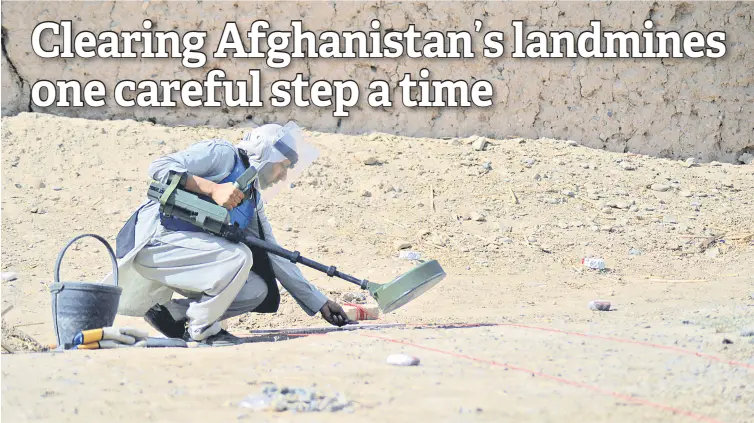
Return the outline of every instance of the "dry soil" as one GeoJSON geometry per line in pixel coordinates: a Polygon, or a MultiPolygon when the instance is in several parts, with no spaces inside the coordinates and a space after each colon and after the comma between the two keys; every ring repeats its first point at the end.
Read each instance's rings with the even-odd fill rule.
{"type": "MultiPolygon", "coordinates": [[[[26,113],[2,119],[2,296],[3,318],[3,343],[16,353],[2,355],[2,421],[300,421],[551,421],[628,422],[754,421],[754,343],[745,331],[754,329],[754,194],[754,166],[680,161],[589,149],[572,142],[548,139],[426,139],[377,134],[354,136],[309,132],[322,155],[303,177],[266,207],[279,243],[356,276],[385,283],[418,263],[400,258],[399,244],[441,263],[448,277],[438,286],[402,309],[369,323],[402,323],[409,327],[341,332],[269,342],[269,338],[232,348],[136,349],[28,353],[54,341],[49,289],[56,255],[67,241],[80,233],[98,233],[113,243],[117,231],[145,196],[151,160],[206,138],[238,139],[249,128],[165,127],[134,121],[94,121],[26,113]],[[354,413],[300,414],[249,411],[238,406],[244,397],[261,391],[264,383],[336,390],[355,402],[354,413]],[[384,362],[394,352],[410,353],[422,359],[418,367],[393,367],[384,362]],[[591,256],[604,259],[607,270],[587,270],[579,260],[591,256]],[[596,299],[611,301],[613,311],[593,312],[586,305],[596,299]],[[450,328],[425,325],[482,323],[494,326],[450,328]]],[[[278,315],[250,314],[228,322],[232,332],[247,335],[252,330],[327,325],[319,316],[309,317],[286,295],[278,315]]],[[[97,281],[109,270],[105,249],[93,240],[80,242],[65,255],[63,280],[97,281]]],[[[304,268],[305,275],[336,301],[358,290],[353,285],[304,268]]],[[[150,328],[139,319],[119,316],[115,324],[150,328]]]]}

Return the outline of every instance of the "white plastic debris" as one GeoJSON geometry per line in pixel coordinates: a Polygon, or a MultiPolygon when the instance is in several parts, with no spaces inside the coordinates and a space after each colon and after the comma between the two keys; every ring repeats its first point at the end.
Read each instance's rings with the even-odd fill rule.
{"type": "Polygon", "coordinates": [[[582,259],[582,263],[585,267],[596,270],[605,270],[605,263],[602,258],[592,257],[586,257],[582,259]]]}
{"type": "Polygon", "coordinates": [[[590,301],[588,305],[589,309],[595,311],[609,311],[611,306],[611,303],[607,301],[593,300],[595,301],[590,301]]]}
{"type": "Polygon", "coordinates": [[[393,354],[388,356],[386,362],[391,365],[400,366],[417,366],[420,362],[420,358],[405,354],[393,354]]]}
{"type": "Polygon", "coordinates": [[[401,251],[399,254],[399,258],[407,260],[417,260],[421,259],[421,253],[413,251],[401,251]]]}

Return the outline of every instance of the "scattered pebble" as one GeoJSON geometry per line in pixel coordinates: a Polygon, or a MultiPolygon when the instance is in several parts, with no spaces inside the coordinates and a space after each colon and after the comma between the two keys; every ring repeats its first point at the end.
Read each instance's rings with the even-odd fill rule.
{"type": "Polygon", "coordinates": [[[740,156],[739,156],[738,160],[740,163],[749,165],[754,164],[754,155],[750,153],[744,153],[740,156]]]}
{"type": "Polygon", "coordinates": [[[485,217],[481,214],[477,212],[472,212],[469,214],[469,218],[474,221],[481,222],[485,221],[485,217]]]}
{"type": "Polygon", "coordinates": [[[536,160],[532,158],[524,158],[523,160],[522,158],[522,162],[525,166],[529,167],[533,166],[536,162],[536,160]]]}
{"type": "Polygon", "coordinates": [[[576,146],[580,145],[575,141],[571,140],[567,140],[569,141],[566,141],[566,144],[570,146],[576,146]]]}
{"type": "Polygon", "coordinates": [[[4,272],[0,273],[0,280],[3,282],[8,282],[13,281],[18,279],[18,274],[15,272],[10,271],[8,272],[4,272]]]}
{"type": "Polygon", "coordinates": [[[744,330],[741,332],[741,336],[746,337],[750,337],[754,336],[754,329],[747,329],[749,330],[744,330]]]}
{"type": "Polygon", "coordinates": [[[564,190],[560,192],[562,193],[561,194],[568,197],[574,197],[575,195],[576,194],[572,191],[568,190],[564,190]]]}
{"type": "Polygon", "coordinates": [[[722,166],[722,163],[721,163],[717,161],[712,161],[711,163],[710,161],[710,166],[715,166],[713,167],[722,166]]]}
{"type": "Polygon", "coordinates": [[[655,191],[661,192],[665,192],[669,190],[670,190],[670,186],[662,184],[652,184],[650,188],[655,191]]]}
{"type": "Polygon", "coordinates": [[[378,162],[377,158],[373,155],[367,152],[360,152],[355,154],[356,159],[365,165],[374,165],[378,164],[378,162]]]}
{"type": "Polygon", "coordinates": [[[684,166],[689,167],[693,167],[698,165],[698,163],[696,159],[694,158],[689,158],[685,160],[684,165],[684,166]]]}
{"type": "Polygon", "coordinates": [[[666,215],[664,216],[663,217],[663,223],[668,224],[677,224],[678,222],[676,218],[674,216],[670,215],[666,215]]]}
{"type": "Polygon", "coordinates": [[[391,365],[400,366],[417,366],[420,362],[419,358],[417,357],[405,354],[392,354],[387,357],[386,363],[391,365]]]}
{"type": "Polygon", "coordinates": [[[487,144],[487,140],[484,138],[479,137],[475,140],[472,145],[473,149],[477,151],[481,151],[485,150],[487,144]]]}
{"type": "Polygon", "coordinates": [[[588,305],[589,309],[595,311],[609,311],[611,306],[611,303],[607,301],[603,301],[595,300],[594,301],[590,301],[588,305]]]}
{"type": "Polygon", "coordinates": [[[641,255],[643,251],[636,249],[633,248],[629,250],[629,255],[641,255]]]}
{"type": "Polygon", "coordinates": [[[622,162],[621,165],[622,168],[627,171],[632,171],[636,170],[636,167],[632,164],[628,162],[622,162]]]}
{"type": "Polygon", "coordinates": [[[396,241],[394,244],[394,248],[397,250],[401,250],[411,248],[411,243],[404,241],[396,241]]]}
{"type": "Polygon", "coordinates": [[[731,339],[724,338],[722,342],[724,344],[733,344],[733,341],[729,340],[731,339]]]}
{"type": "Polygon", "coordinates": [[[363,190],[365,191],[362,191],[361,196],[364,197],[371,197],[371,192],[367,190],[363,190]]]}

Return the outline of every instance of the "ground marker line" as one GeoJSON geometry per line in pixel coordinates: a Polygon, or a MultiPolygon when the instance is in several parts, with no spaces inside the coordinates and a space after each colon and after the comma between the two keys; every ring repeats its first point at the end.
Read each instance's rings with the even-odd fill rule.
{"type": "Polygon", "coordinates": [[[363,333],[361,333],[362,336],[405,345],[473,361],[524,372],[536,375],[565,384],[590,390],[596,392],[612,396],[626,401],[649,406],[687,416],[699,421],[704,421],[714,423],[723,423],[720,421],[712,418],[669,406],[633,397],[617,392],[604,389],[594,386],[552,375],[520,367],[497,362],[493,360],[485,359],[434,348],[396,339],[363,333]]]}

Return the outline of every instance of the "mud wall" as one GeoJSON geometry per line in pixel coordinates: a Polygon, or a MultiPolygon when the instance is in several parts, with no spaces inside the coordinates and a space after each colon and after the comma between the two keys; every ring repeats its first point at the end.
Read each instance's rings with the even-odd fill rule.
{"type": "Polygon", "coordinates": [[[734,161],[744,152],[754,148],[754,69],[754,4],[745,2],[529,2],[390,2],[133,2],[2,2],[2,115],[31,111],[99,119],[146,119],[165,124],[232,126],[249,121],[256,124],[293,119],[314,130],[349,133],[376,131],[414,136],[453,137],[476,134],[496,138],[515,136],[573,139],[592,147],[677,158],[696,157],[702,160],[734,161]],[[296,59],[284,70],[266,68],[263,59],[211,59],[226,21],[236,21],[243,35],[255,19],[268,19],[272,29],[290,30],[290,20],[301,19],[305,29],[318,33],[327,30],[370,30],[370,22],[377,17],[385,28],[404,30],[414,22],[418,31],[468,30],[474,34],[474,52],[481,53],[483,32],[495,27],[504,32],[506,53],[502,58],[444,59],[296,59]],[[312,80],[356,80],[362,88],[362,99],[347,118],[332,117],[332,109],[264,106],[260,108],[192,108],[180,105],[174,108],[121,108],[113,101],[111,88],[122,79],[203,79],[214,66],[223,69],[231,79],[248,79],[249,69],[261,69],[265,94],[275,79],[293,79],[297,72],[312,80]],[[603,30],[643,31],[642,23],[651,17],[657,30],[688,32],[726,31],[727,54],[720,59],[514,59],[509,56],[513,48],[511,20],[525,20],[527,29],[586,31],[592,18],[602,21],[603,30]],[[178,59],[40,59],[31,50],[31,33],[37,22],[73,20],[74,32],[89,30],[93,32],[139,30],[146,17],[154,22],[153,30],[207,31],[208,63],[200,69],[185,69],[178,59]],[[381,79],[395,86],[406,72],[416,78],[422,66],[431,70],[430,79],[490,80],[494,88],[494,106],[486,108],[407,108],[396,102],[392,108],[369,108],[364,90],[372,80],[381,79]],[[40,79],[102,80],[109,90],[106,107],[38,108],[30,100],[30,86],[40,79]],[[481,19],[486,23],[481,33],[473,33],[474,19],[481,19]]]}

